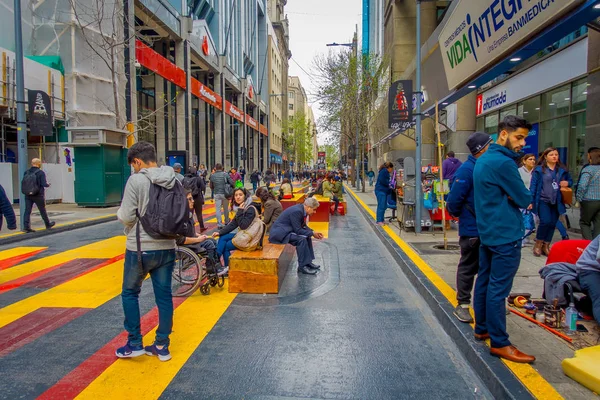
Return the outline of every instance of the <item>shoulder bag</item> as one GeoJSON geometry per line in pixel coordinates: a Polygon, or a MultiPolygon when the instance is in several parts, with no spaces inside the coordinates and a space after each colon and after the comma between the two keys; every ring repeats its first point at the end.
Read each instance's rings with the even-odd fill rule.
{"type": "MultiPolygon", "coordinates": [[[[265,224],[259,217],[258,212],[256,212],[254,220],[247,229],[238,231],[232,240],[233,245],[238,249],[244,251],[248,251],[248,252],[262,249],[262,243],[265,231],[265,224]]],[[[248,206],[252,208],[252,205],[248,206]]]]}

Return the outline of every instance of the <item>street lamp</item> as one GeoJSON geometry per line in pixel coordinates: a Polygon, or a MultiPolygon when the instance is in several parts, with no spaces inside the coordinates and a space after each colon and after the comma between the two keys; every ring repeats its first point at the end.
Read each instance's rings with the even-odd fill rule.
{"type": "MultiPolygon", "coordinates": [[[[353,48],[356,59],[356,76],[358,81],[358,74],[359,70],[358,63],[358,25],[356,25],[356,29],[352,43],[344,43],[340,44],[335,42],[325,45],[328,47],[348,47],[353,48]]],[[[357,118],[356,129],[356,136],[355,167],[355,186],[357,191],[361,190],[360,189],[359,184],[360,183],[359,176],[359,166],[362,160],[358,161],[359,137],[359,126],[357,118]]],[[[357,108],[357,112],[359,112],[359,105],[360,101],[359,97],[358,86],[357,87],[357,97],[356,102],[357,108]]]]}

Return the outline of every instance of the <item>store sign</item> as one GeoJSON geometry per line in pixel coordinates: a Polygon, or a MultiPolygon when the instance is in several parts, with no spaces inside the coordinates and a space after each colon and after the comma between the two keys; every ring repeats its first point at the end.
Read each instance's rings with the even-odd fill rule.
{"type": "Polygon", "coordinates": [[[261,124],[260,124],[259,128],[259,132],[265,136],[268,136],[268,131],[267,127],[261,124]]]}
{"type": "Polygon", "coordinates": [[[226,114],[227,114],[241,122],[244,123],[244,114],[241,110],[236,107],[231,103],[227,101],[225,103],[225,110],[226,114]]]}
{"type": "Polygon", "coordinates": [[[159,54],[151,48],[139,40],[136,40],[136,58],[139,63],[146,68],[180,87],[185,90],[186,86],[186,74],[184,70],[178,67],[172,62],[159,54]]]}
{"type": "Polygon", "coordinates": [[[494,109],[499,108],[507,103],[507,90],[490,90],[484,94],[480,94],[477,98],[477,116],[483,113],[490,111],[494,109]]]}
{"type": "Polygon", "coordinates": [[[396,130],[398,129],[403,130],[404,126],[412,124],[412,104],[408,104],[408,99],[413,99],[412,85],[412,81],[410,80],[395,81],[391,86],[388,93],[388,125],[390,129],[396,130]]]}
{"type": "Polygon", "coordinates": [[[536,124],[532,124],[532,128],[529,132],[528,136],[525,140],[525,145],[521,151],[526,154],[529,153],[535,154],[537,159],[539,142],[538,140],[539,136],[538,134],[539,132],[539,123],[534,123],[536,124]]]}
{"type": "Polygon", "coordinates": [[[192,94],[201,99],[207,103],[212,105],[220,110],[222,109],[222,98],[209,88],[204,85],[195,78],[191,78],[191,90],[192,94]]]}
{"type": "Polygon", "coordinates": [[[317,165],[319,169],[326,169],[327,165],[326,164],[326,152],[318,152],[317,165]]]}
{"type": "Polygon", "coordinates": [[[257,130],[259,129],[259,125],[257,121],[253,118],[248,115],[246,115],[246,125],[247,125],[253,129],[257,130]]]}
{"type": "Polygon", "coordinates": [[[28,90],[28,109],[30,132],[31,136],[52,136],[53,134],[52,112],[51,107],[51,102],[48,94],[42,91],[34,90],[28,90]]]}
{"type": "Polygon", "coordinates": [[[454,9],[439,37],[439,43],[449,88],[454,89],[478,74],[484,69],[510,52],[544,27],[552,22],[582,0],[480,0],[476,1],[466,0],[461,0],[454,9]]]}

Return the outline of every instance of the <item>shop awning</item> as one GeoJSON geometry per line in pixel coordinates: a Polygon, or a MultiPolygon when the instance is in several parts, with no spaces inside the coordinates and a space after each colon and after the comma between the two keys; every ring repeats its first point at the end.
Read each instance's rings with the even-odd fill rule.
{"type": "Polygon", "coordinates": [[[280,155],[273,153],[272,152],[270,156],[271,160],[271,164],[282,164],[282,158],[280,155]]]}

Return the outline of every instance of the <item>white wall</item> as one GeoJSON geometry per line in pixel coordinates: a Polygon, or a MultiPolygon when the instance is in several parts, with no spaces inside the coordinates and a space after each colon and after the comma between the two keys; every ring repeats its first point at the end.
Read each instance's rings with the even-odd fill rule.
{"type": "MultiPolygon", "coordinates": [[[[4,189],[9,200],[12,200],[14,197],[13,182],[12,178],[13,174],[12,170],[14,165],[16,169],[16,164],[8,163],[0,163],[0,184],[4,189]]],[[[18,197],[18,192],[17,195],[18,197]]]]}
{"type": "MultiPolygon", "coordinates": [[[[65,163],[60,164],[44,163],[41,168],[46,174],[47,180],[51,186],[46,189],[46,200],[54,201],[58,200],[64,203],[75,203],[74,194],[74,167],[69,168],[65,163]]],[[[18,200],[20,192],[20,178],[18,175],[18,168],[17,164],[7,163],[0,163],[0,184],[4,189],[8,198],[13,201],[18,200]]]]}

